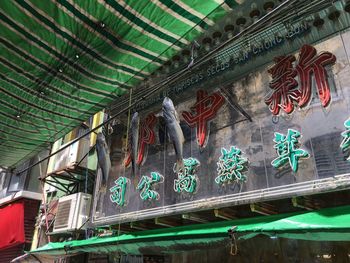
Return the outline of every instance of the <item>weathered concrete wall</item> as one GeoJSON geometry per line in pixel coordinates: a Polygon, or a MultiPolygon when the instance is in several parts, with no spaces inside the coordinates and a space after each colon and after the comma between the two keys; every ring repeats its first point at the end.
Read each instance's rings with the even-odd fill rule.
{"type": "MultiPolygon", "coordinates": [[[[178,194],[173,189],[175,174],[172,169],[176,159],[172,144],[164,137],[162,128],[158,121],[156,128],[156,143],[148,148],[148,156],[135,177],[131,173],[131,168],[126,168],[122,165],[125,155],[123,147],[123,137],[126,133],[126,123],[118,125],[111,139],[112,143],[111,155],[113,167],[110,175],[106,193],[102,195],[97,204],[98,215],[95,219],[95,223],[100,224],[107,222],[130,221],[144,217],[153,217],[168,214],[238,203],[243,200],[247,202],[300,194],[294,183],[310,182],[310,184],[302,184],[304,193],[330,190],[348,186],[347,176],[340,185],[334,176],[350,174],[350,162],[346,161],[346,157],[339,147],[342,139],[341,132],[345,129],[343,124],[350,116],[350,68],[349,61],[350,47],[342,44],[350,42],[350,32],[348,31],[318,44],[314,45],[318,52],[327,51],[333,53],[337,58],[336,65],[327,68],[332,98],[330,106],[322,108],[313,82],[313,99],[309,105],[303,109],[297,109],[292,113],[273,117],[264,101],[265,96],[270,92],[269,84],[271,78],[267,71],[272,64],[256,70],[237,81],[227,84],[227,72],[225,77],[219,76],[199,85],[196,89],[187,90],[181,95],[171,96],[179,113],[190,108],[196,101],[196,90],[204,89],[210,92],[223,88],[231,94],[231,99],[242,107],[252,118],[252,123],[245,119],[227,100],[210,124],[210,136],[206,147],[200,150],[196,142],[196,129],[189,127],[181,118],[181,126],[185,135],[184,158],[195,157],[201,162],[198,173],[199,185],[196,194],[178,194]],[[277,157],[274,147],[274,131],[286,134],[288,129],[294,129],[301,132],[300,147],[310,152],[310,158],[299,161],[299,169],[295,174],[288,165],[283,169],[272,168],[271,161],[277,157]],[[214,180],[217,175],[217,162],[220,156],[220,147],[228,147],[235,146],[241,149],[249,161],[249,168],[247,172],[247,182],[240,184],[235,183],[223,186],[216,184],[214,180]],[[160,195],[160,200],[142,201],[136,188],[142,174],[149,176],[151,171],[158,171],[166,180],[155,188],[160,195]],[[108,189],[114,185],[114,180],[123,175],[131,180],[126,193],[127,205],[120,208],[110,201],[110,193],[108,189]],[[324,179],[334,180],[315,187],[311,182],[324,179]],[[277,187],[282,187],[277,194],[277,187]]],[[[146,111],[158,114],[161,110],[161,102],[146,111]]],[[[143,119],[147,112],[140,112],[143,119]]],[[[282,47],[279,54],[283,55],[282,47]]],[[[231,70],[240,70],[236,67],[231,70]]],[[[300,56],[298,51],[295,56],[300,56]]]]}

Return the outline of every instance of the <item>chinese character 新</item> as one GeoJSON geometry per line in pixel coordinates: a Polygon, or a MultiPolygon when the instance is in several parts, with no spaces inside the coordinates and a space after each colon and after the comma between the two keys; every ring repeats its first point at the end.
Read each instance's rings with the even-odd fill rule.
{"type": "Polygon", "coordinates": [[[323,52],[318,55],[316,49],[309,45],[304,45],[301,49],[298,63],[294,69],[293,62],[295,61],[295,57],[291,55],[278,57],[273,60],[277,63],[267,71],[272,75],[272,80],[269,85],[272,90],[272,94],[264,101],[269,107],[270,111],[275,115],[279,114],[281,109],[288,114],[292,112],[295,106],[302,108],[308,105],[312,97],[312,76],[315,80],[318,94],[322,106],[325,107],[329,105],[331,98],[330,88],[327,78],[326,66],[334,64],[336,61],[336,56],[329,52],[323,52]],[[300,82],[300,88],[295,78],[298,75],[300,82]]]}

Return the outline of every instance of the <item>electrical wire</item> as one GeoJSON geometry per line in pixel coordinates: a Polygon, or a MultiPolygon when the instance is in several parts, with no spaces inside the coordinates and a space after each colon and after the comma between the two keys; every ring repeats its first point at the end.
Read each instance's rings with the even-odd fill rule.
{"type": "Polygon", "coordinates": [[[47,156],[40,161],[39,161],[16,173],[20,174],[28,170],[42,162],[47,160],[58,153],[69,147],[73,144],[77,142],[91,133],[108,124],[113,120],[122,114],[128,111],[138,104],[157,92],[163,89],[168,85],[176,81],[180,76],[182,77],[187,74],[191,73],[192,70],[196,69],[205,63],[211,60],[216,53],[224,48],[229,44],[246,34],[258,28],[262,27],[273,18],[279,14],[279,12],[290,5],[299,2],[299,0],[287,0],[268,13],[263,16],[252,24],[247,27],[241,31],[232,38],[227,40],[206,54],[201,58],[194,62],[191,68],[185,67],[162,80],[149,89],[147,94],[136,97],[133,103],[132,102],[129,106],[123,107],[128,101],[122,103],[117,107],[120,108],[123,106],[118,112],[102,123],[72,141],[56,151],[47,156]]]}

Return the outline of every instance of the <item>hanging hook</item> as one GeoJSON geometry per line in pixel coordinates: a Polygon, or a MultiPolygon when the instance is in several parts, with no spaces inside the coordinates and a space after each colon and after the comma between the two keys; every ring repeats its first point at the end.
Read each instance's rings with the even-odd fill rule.
{"type": "Polygon", "coordinates": [[[237,255],[238,251],[237,243],[235,235],[235,233],[237,226],[235,226],[231,227],[228,231],[229,237],[231,241],[230,248],[230,254],[234,256],[237,255]]]}
{"type": "Polygon", "coordinates": [[[195,40],[192,44],[191,49],[191,60],[187,67],[187,69],[191,68],[193,66],[194,62],[194,52],[195,48],[199,49],[200,48],[200,44],[195,40]]]}

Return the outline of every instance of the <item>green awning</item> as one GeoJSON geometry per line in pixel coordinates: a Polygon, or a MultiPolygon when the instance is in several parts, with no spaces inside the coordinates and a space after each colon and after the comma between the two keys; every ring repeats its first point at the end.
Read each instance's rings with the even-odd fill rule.
{"type": "Polygon", "coordinates": [[[272,237],[278,237],[322,241],[350,241],[350,206],[343,206],[341,207],[331,208],[310,212],[284,214],[269,216],[263,216],[245,219],[179,227],[145,231],[110,237],[96,237],[84,240],[56,243],[50,243],[29,253],[35,254],[53,255],[72,254],[86,252],[106,253],[118,251],[129,254],[141,254],[143,249],[150,248],[155,248],[159,251],[169,252],[178,250],[179,245],[182,249],[185,246],[189,247],[194,246],[206,245],[214,243],[229,242],[228,237],[228,232],[231,228],[240,240],[251,238],[259,234],[268,235],[272,237]]]}
{"type": "MultiPolygon", "coordinates": [[[[273,220],[269,222],[253,222],[246,224],[237,225],[236,233],[239,233],[241,239],[246,239],[251,238],[259,234],[267,235],[274,238],[278,237],[287,238],[308,240],[321,241],[350,241],[350,206],[342,206],[340,207],[323,209],[316,211],[297,214],[292,214],[278,219],[279,215],[273,220]]],[[[270,216],[268,217],[272,218],[275,216],[270,216]]]]}
{"type": "Polygon", "coordinates": [[[0,166],[11,166],[37,153],[100,110],[146,78],[153,72],[182,49],[189,48],[190,43],[223,16],[237,4],[234,0],[183,0],[179,1],[161,0],[157,1],[135,0],[116,1],[112,0],[59,0],[55,1],[29,0],[1,1],[0,12],[0,115],[0,153],[0,166]]]}

